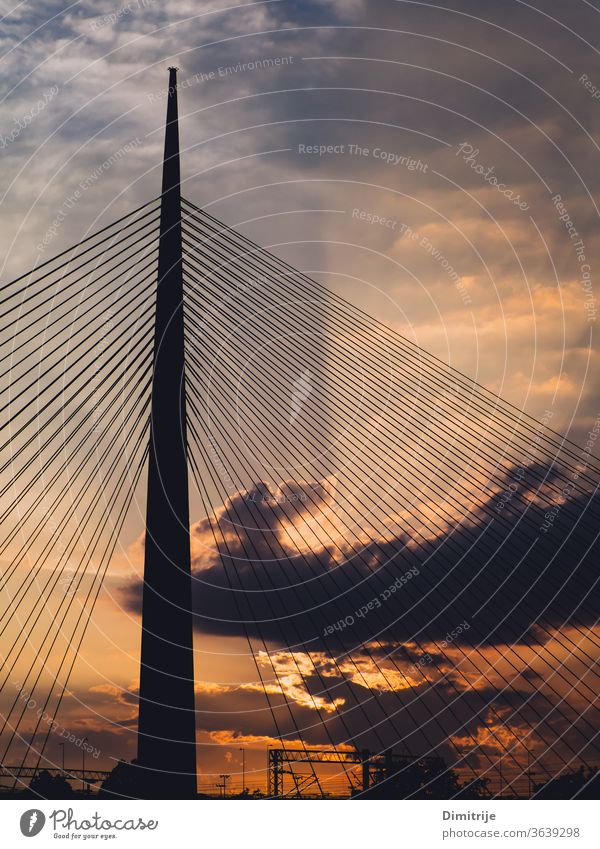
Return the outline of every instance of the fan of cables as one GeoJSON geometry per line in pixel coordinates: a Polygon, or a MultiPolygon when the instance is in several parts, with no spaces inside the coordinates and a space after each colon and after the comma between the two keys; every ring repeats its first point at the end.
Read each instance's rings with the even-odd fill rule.
{"type": "MultiPolygon", "coordinates": [[[[597,767],[598,631],[596,627],[600,471],[589,444],[581,448],[507,403],[190,202],[182,200],[187,435],[192,507],[201,518],[192,526],[195,627],[198,633],[244,637],[275,738],[285,747],[383,754],[393,748],[403,756],[397,772],[414,770],[415,759],[442,756],[449,797],[474,780],[485,779],[492,793],[521,792],[533,773],[543,781],[579,766],[597,767]]],[[[145,464],[148,448],[160,204],[157,198],[0,290],[2,518],[0,596],[0,765],[18,760],[39,767],[145,464]]],[[[339,774],[354,789],[360,785],[356,770],[338,756],[339,774]]],[[[326,792],[313,763],[310,767],[315,786],[326,792]]]]}
{"type": "Polygon", "coordinates": [[[499,398],[184,199],[183,234],[187,361],[186,366],[190,466],[213,542],[196,562],[196,609],[201,628],[231,633],[231,625],[215,626],[215,616],[242,624],[280,738],[383,752],[392,747],[421,756],[439,754],[462,779],[486,778],[494,792],[522,792],[532,770],[541,781],[575,767],[597,765],[597,651],[598,467],[592,455],[499,398]]]}
{"type": "Polygon", "coordinates": [[[158,199],[138,209],[1,289],[0,386],[3,422],[0,449],[2,500],[0,635],[1,675],[0,764],[28,758],[29,765],[38,766],[54,724],[147,454],[160,203],[158,199]]]}

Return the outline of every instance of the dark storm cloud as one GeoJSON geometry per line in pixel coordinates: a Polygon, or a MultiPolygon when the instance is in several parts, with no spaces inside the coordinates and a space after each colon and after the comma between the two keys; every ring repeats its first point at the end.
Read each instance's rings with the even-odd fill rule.
{"type": "MultiPolygon", "coordinates": [[[[438,539],[414,547],[408,535],[348,552],[344,562],[327,549],[291,556],[281,530],[282,508],[266,508],[258,487],[255,493],[232,497],[219,522],[228,542],[220,544],[219,556],[196,562],[194,586],[196,629],[207,634],[243,635],[246,627],[251,637],[283,647],[320,649],[324,643],[337,652],[354,649],[374,638],[393,643],[443,641],[458,628],[449,641],[467,645],[492,645],[546,642],[556,629],[572,621],[585,627],[594,624],[598,604],[596,524],[599,500],[575,497],[557,510],[544,495],[539,503],[530,503],[528,489],[513,495],[498,518],[493,521],[485,510],[438,539]]],[[[140,583],[128,586],[123,594],[127,608],[139,613],[140,583]]],[[[497,497],[486,504],[493,516],[497,497]]]]}
{"type": "MultiPolygon", "coordinates": [[[[349,680],[350,663],[344,667],[344,676],[337,674],[332,663],[319,666],[324,675],[305,673],[303,686],[323,702],[339,700],[336,712],[320,711],[321,722],[314,707],[294,702],[294,722],[281,696],[270,697],[283,734],[295,740],[299,727],[306,742],[313,745],[327,745],[330,738],[374,751],[390,748],[444,757],[447,765],[465,767],[464,756],[469,753],[469,763],[479,770],[494,770],[498,755],[505,755],[504,766],[511,770],[524,770],[528,761],[523,739],[533,758],[540,753],[558,763],[564,763],[575,754],[589,756],[589,717],[582,716],[577,703],[556,705],[556,699],[542,687],[534,691],[518,677],[510,676],[491,687],[483,679],[476,685],[465,681],[456,671],[438,682],[414,684],[411,688],[379,690],[372,695],[357,678],[349,680]]],[[[271,735],[272,717],[263,693],[253,690],[241,689],[233,692],[221,691],[202,693],[203,711],[198,723],[203,730],[217,732],[221,729],[235,727],[240,734],[271,735]]],[[[359,652],[353,657],[360,661],[359,652]]]]}

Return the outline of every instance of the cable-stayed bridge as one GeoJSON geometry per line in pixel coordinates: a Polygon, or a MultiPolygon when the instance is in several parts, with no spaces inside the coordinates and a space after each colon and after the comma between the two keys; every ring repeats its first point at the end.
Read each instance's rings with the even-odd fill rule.
{"type": "Polygon", "coordinates": [[[0,761],[15,790],[52,763],[49,752],[64,727],[60,717],[75,695],[74,676],[124,530],[139,511],[146,527],[143,579],[129,583],[119,603],[143,617],[136,764],[119,764],[112,786],[114,795],[188,798],[197,793],[197,727],[210,693],[195,686],[194,635],[243,639],[255,670],[253,681],[242,685],[268,760],[270,792],[276,796],[348,791],[410,796],[524,795],[560,776],[590,778],[597,766],[598,462],[593,458],[594,438],[580,447],[552,430],[550,417],[539,423],[218,220],[180,194],[176,74],[171,69],[161,195],[3,288],[0,299],[3,432],[0,453],[2,467],[0,761]]]}

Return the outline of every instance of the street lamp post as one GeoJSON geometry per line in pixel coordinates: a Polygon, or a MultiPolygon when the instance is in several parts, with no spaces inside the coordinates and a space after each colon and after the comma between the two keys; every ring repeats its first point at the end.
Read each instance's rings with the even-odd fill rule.
{"type": "Polygon", "coordinates": [[[245,785],[245,749],[241,746],[239,750],[242,752],[242,794],[245,793],[246,788],[245,785]]]}
{"type": "Polygon", "coordinates": [[[82,789],[85,794],[85,776],[84,778],[85,770],[85,744],[89,739],[87,736],[83,738],[81,746],[82,746],[82,789]]]}

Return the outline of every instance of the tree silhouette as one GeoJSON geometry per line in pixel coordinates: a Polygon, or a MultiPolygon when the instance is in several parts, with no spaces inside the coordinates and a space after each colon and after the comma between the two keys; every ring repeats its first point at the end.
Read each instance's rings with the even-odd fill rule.
{"type": "Polygon", "coordinates": [[[47,770],[43,770],[31,780],[28,791],[26,791],[26,795],[31,796],[40,796],[46,799],[62,799],[71,798],[74,794],[73,789],[64,776],[60,775],[51,775],[47,770]]]}
{"type": "Polygon", "coordinates": [[[582,766],[579,770],[561,775],[546,782],[534,786],[535,798],[562,800],[571,799],[596,800],[600,799],[600,772],[596,769],[590,768],[586,769],[582,766]]]}

